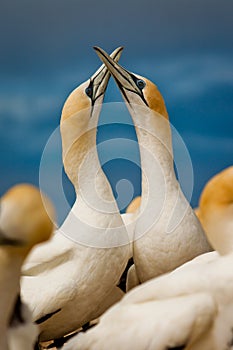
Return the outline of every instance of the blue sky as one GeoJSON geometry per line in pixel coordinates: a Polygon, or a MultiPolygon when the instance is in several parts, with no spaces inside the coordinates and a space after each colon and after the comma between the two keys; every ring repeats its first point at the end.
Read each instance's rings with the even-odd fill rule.
{"type": "MultiPolygon", "coordinates": [[[[99,60],[91,46],[99,45],[109,52],[121,44],[125,47],[121,60],[122,65],[132,71],[147,77],[157,84],[164,97],[171,121],[184,140],[191,156],[194,172],[194,186],[192,205],[196,205],[202,187],[211,176],[225,167],[232,164],[233,146],[233,55],[232,36],[233,24],[232,20],[233,6],[232,0],[197,0],[115,1],[43,0],[39,2],[28,0],[1,1],[0,22],[0,45],[1,49],[0,62],[0,131],[1,169],[0,194],[16,182],[27,181],[38,184],[39,166],[42,152],[49,137],[59,124],[62,105],[70,92],[83,81],[88,79],[99,65],[99,60]]],[[[133,184],[135,194],[140,193],[140,171],[134,162],[119,159],[105,164],[104,168],[122,205],[131,197],[133,184]]],[[[126,137],[135,140],[134,127],[114,125],[101,127],[97,138],[100,143],[110,138],[126,137]]],[[[56,196],[56,188],[51,182],[52,176],[48,177],[47,187],[58,208],[60,221],[64,218],[66,211],[56,196]]],[[[106,97],[106,102],[121,101],[120,95],[111,80],[106,97]]],[[[73,200],[72,188],[64,177],[63,181],[68,199],[73,200]]],[[[59,163],[60,150],[59,137],[54,148],[59,163]]],[[[133,158],[138,159],[138,149],[135,143],[132,149],[133,158]]],[[[189,181],[184,176],[183,183],[184,188],[189,181]]],[[[112,147],[118,148],[116,142],[112,142],[112,147]]],[[[125,116],[126,120],[131,123],[129,117],[125,116]]],[[[121,157],[120,148],[117,156],[121,157]]]]}

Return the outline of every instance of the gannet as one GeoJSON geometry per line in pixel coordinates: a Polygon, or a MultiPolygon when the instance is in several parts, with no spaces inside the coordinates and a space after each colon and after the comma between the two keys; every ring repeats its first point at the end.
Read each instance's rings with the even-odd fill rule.
{"type": "MultiPolygon", "coordinates": [[[[40,327],[39,341],[44,341],[59,338],[77,329],[84,324],[100,315],[109,304],[122,296],[116,288],[117,284],[129,258],[130,252],[128,244],[128,236],[110,186],[100,166],[96,146],[96,128],[105,90],[110,76],[104,64],[90,79],[83,83],[70,94],[63,107],[60,126],[61,130],[64,168],[76,191],[77,199],[66,219],[49,243],[35,250],[25,265],[23,271],[24,275],[21,285],[23,298],[29,305],[32,310],[34,320],[40,327]]],[[[119,60],[122,48],[118,48],[112,54],[113,59],[119,60]]]]}
{"type": "Polygon", "coordinates": [[[233,232],[233,166],[230,166],[211,178],[205,186],[200,196],[199,205],[197,212],[198,217],[212,246],[218,250],[220,254],[225,254],[233,250],[233,242],[231,237],[233,232]],[[224,242],[230,237],[228,244],[224,242]],[[224,232],[224,240],[221,233],[224,232]]]}
{"type": "Polygon", "coordinates": [[[65,346],[63,350],[103,350],[108,349],[115,350],[119,349],[126,350],[145,350],[149,349],[158,350],[172,349],[201,350],[230,350],[233,343],[233,336],[232,332],[233,322],[233,276],[232,271],[233,255],[230,254],[212,262],[191,266],[190,262],[172,272],[148,281],[132,290],[118,303],[111,308],[102,316],[98,325],[86,333],[76,337],[65,346]]]}
{"type": "Polygon", "coordinates": [[[167,111],[161,94],[156,86],[148,79],[128,71],[115,62],[101,49],[96,46],[95,50],[114,78],[122,94],[135,125],[140,150],[142,173],[142,194],[140,210],[135,229],[133,247],[133,256],[137,275],[140,282],[144,282],[154,277],[172,270],[198,255],[211,250],[201,225],[183,194],[174,172],[171,132],[167,111]]]}
{"type": "Polygon", "coordinates": [[[110,309],[102,316],[98,325],[85,334],[81,334],[66,344],[63,350],[103,350],[108,349],[115,350],[119,349],[126,350],[145,350],[149,349],[158,350],[172,349],[199,350],[233,350],[233,273],[232,269],[233,259],[233,208],[232,204],[233,192],[233,167],[230,167],[213,177],[206,185],[201,196],[199,210],[208,235],[209,239],[216,251],[203,254],[184,264],[172,272],[153,279],[137,287],[126,295],[122,300],[110,309]]]}
{"type": "Polygon", "coordinates": [[[36,325],[32,323],[32,318],[29,310],[26,305],[22,304],[20,298],[20,280],[21,266],[26,256],[34,245],[47,240],[50,236],[53,230],[54,211],[52,206],[48,199],[37,190],[34,186],[26,184],[13,186],[1,199],[0,206],[0,305],[0,350],[32,350],[37,339],[38,334],[38,330],[36,325]]]}

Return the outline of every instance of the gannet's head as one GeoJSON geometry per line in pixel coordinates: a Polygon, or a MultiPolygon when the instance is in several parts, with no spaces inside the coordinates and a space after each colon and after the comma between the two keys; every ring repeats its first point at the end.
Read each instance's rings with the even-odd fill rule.
{"type": "Polygon", "coordinates": [[[204,188],[200,197],[198,212],[198,217],[201,222],[209,240],[213,247],[221,253],[233,252],[233,166],[232,166],[222,171],[209,180],[204,188]]]}
{"type": "MultiPolygon", "coordinates": [[[[225,169],[210,179],[203,190],[200,198],[199,209],[203,209],[210,206],[223,206],[233,204],[233,166],[232,166],[225,169]]],[[[233,221],[233,216],[232,219],[233,221]]]]}
{"type": "MultiPolygon", "coordinates": [[[[71,93],[68,97],[63,107],[61,119],[61,123],[75,115],[82,112],[82,117],[88,121],[93,115],[97,106],[102,104],[105,92],[110,76],[108,70],[105,65],[102,65],[89,79],[80,85],[75,89],[71,93]]],[[[123,48],[124,47],[120,47],[112,52],[111,57],[114,61],[118,61],[121,55],[123,48]]]]}
{"type": "Polygon", "coordinates": [[[10,190],[9,189],[1,199],[0,206],[0,246],[19,248],[19,252],[26,255],[29,250],[36,244],[40,243],[48,239],[52,233],[53,229],[53,222],[55,218],[55,214],[54,209],[48,198],[40,193],[38,189],[31,185],[25,184],[13,186],[10,190]]]}
{"type": "Polygon", "coordinates": [[[156,85],[148,79],[141,76],[137,74],[131,73],[121,66],[110,57],[105,51],[98,47],[94,47],[98,55],[103,62],[111,73],[115,80],[123,96],[123,97],[129,108],[135,105],[142,106],[158,113],[168,119],[168,115],[163,98],[156,85]]]}
{"type": "MultiPolygon", "coordinates": [[[[110,76],[109,72],[105,65],[102,65],[90,78],[79,86],[70,94],[65,103],[62,112],[60,127],[61,131],[63,155],[63,161],[66,173],[76,188],[77,179],[78,165],[81,164],[83,157],[90,148],[94,146],[95,141],[96,129],[101,108],[104,96],[110,76]]],[[[111,56],[114,60],[118,61],[124,48],[120,47],[112,52],[111,56]]]]}

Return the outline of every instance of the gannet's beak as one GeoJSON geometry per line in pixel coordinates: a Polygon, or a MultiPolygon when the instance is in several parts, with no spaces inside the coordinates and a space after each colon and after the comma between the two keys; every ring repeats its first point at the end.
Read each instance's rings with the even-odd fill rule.
{"type": "MultiPolygon", "coordinates": [[[[91,99],[92,103],[92,107],[93,107],[97,100],[102,96],[103,96],[106,90],[110,76],[110,73],[107,68],[105,64],[104,64],[91,76],[90,81],[88,86],[86,89],[86,93],[91,99]]],[[[119,47],[112,52],[110,56],[113,61],[118,61],[120,58],[123,48],[124,47],[119,47]]],[[[101,103],[102,101],[103,100],[98,101],[101,103]]]]}
{"type": "Polygon", "coordinates": [[[115,61],[102,49],[98,47],[94,47],[95,50],[100,59],[101,59],[108,69],[114,78],[125,99],[128,103],[131,103],[129,96],[129,92],[137,94],[141,99],[146,106],[148,106],[148,104],[144,96],[143,91],[144,86],[145,87],[146,83],[140,78],[139,78],[132,73],[128,71],[121,66],[115,61]]]}

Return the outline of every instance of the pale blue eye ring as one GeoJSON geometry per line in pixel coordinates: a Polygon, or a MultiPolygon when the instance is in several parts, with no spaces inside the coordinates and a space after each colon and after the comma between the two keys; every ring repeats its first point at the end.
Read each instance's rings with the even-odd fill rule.
{"type": "Polygon", "coordinates": [[[92,92],[93,92],[91,87],[89,85],[85,90],[86,95],[91,98],[92,96],[92,92]]]}
{"type": "Polygon", "coordinates": [[[140,90],[142,90],[146,85],[145,81],[141,80],[143,79],[138,79],[137,81],[137,85],[140,90]]]}

